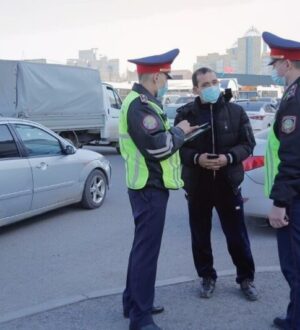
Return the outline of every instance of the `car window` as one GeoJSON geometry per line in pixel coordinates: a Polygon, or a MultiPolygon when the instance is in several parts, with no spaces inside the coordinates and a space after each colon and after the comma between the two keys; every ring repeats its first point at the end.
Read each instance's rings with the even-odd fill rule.
{"type": "Polygon", "coordinates": [[[119,98],[111,88],[107,88],[107,90],[109,98],[110,106],[113,108],[117,109],[121,109],[121,100],[119,98]]]}
{"type": "Polygon", "coordinates": [[[25,146],[28,152],[29,156],[55,155],[62,154],[61,146],[58,140],[50,134],[43,130],[39,128],[30,125],[16,124],[14,126],[25,146]]]}
{"type": "Polygon", "coordinates": [[[19,153],[15,142],[7,126],[8,125],[1,124],[0,127],[0,159],[3,158],[12,158],[19,157],[19,153]]]}
{"type": "Polygon", "coordinates": [[[265,111],[269,113],[274,113],[276,112],[276,108],[275,105],[271,104],[267,104],[265,107],[265,111]]]}

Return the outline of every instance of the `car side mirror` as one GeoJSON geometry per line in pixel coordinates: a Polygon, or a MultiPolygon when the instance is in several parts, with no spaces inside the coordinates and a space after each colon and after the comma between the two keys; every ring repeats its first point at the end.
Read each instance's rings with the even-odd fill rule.
{"type": "Polygon", "coordinates": [[[76,151],[75,147],[74,147],[70,145],[65,145],[63,149],[65,154],[69,155],[77,153],[76,152],[76,151]]]}

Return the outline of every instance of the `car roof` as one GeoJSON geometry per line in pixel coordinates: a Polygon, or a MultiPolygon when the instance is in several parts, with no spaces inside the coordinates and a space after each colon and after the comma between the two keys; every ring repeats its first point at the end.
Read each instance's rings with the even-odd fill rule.
{"type": "Polygon", "coordinates": [[[256,105],[258,107],[260,106],[261,107],[265,105],[273,105],[272,103],[264,101],[242,101],[244,102],[239,102],[238,101],[239,105],[243,106],[244,105],[256,105]]]}
{"type": "Polygon", "coordinates": [[[5,123],[12,122],[23,122],[21,123],[28,122],[32,123],[34,122],[25,119],[10,117],[1,117],[0,115],[0,122],[7,122],[5,123]]]}
{"type": "Polygon", "coordinates": [[[25,119],[20,118],[8,117],[1,117],[0,115],[0,123],[16,123],[29,124],[34,125],[40,127],[44,129],[48,129],[48,128],[36,122],[25,119]]]}
{"type": "Polygon", "coordinates": [[[45,126],[36,122],[25,119],[10,117],[1,117],[0,115],[0,124],[16,123],[21,124],[25,124],[32,125],[36,127],[40,128],[61,139],[61,137],[56,133],[52,130],[45,126]]]}

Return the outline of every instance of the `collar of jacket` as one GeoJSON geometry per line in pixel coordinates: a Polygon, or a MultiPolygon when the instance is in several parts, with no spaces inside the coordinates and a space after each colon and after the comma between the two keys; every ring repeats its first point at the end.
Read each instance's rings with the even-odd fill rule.
{"type": "MultiPolygon", "coordinates": [[[[200,96],[196,97],[193,104],[193,108],[192,110],[195,114],[199,109],[204,110],[209,110],[210,108],[211,103],[202,103],[200,97],[198,97],[200,96]]],[[[217,110],[224,106],[226,102],[222,94],[221,94],[218,99],[216,103],[214,104],[213,105],[213,110],[217,110]]]]}
{"type": "Polygon", "coordinates": [[[144,86],[138,83],[134,83],[132,90],[140,94],[141,94],[145,95],[148,99],[149,101],[153,102],[159,106],[161,108],[163,108],[162,103],[157,100],[144,86]]]}

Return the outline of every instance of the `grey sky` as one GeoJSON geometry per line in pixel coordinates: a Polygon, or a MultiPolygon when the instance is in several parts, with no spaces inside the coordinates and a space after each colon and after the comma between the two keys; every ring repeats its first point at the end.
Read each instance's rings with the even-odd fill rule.
{"type": "Polygon", "coordinates": [[[121,59],[122,69],[126,68],[126,59],[136,57],[163,52],[176,47],[181,48],[181,53],[174,64],[175,68],[191,68],[195,60],[196,55],[203,55],[209,52],[224,52],[228,48],[253,25],[261,31],[267,30],[292,39],[300,39],[298,18],[300,10],[299,0],[292,0],[284,2],[280,0],[209,0],[148,0],[5,0],[0,0],[0,58],[47,58],[53,61],[62,62],[68,58],[77,57],[77,49],[99,48],[99,54],[105,54],[109,57],[113,58],[117,57],[121,59]]]}

